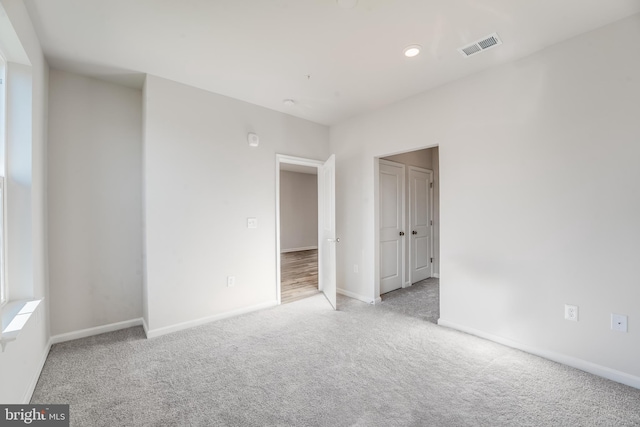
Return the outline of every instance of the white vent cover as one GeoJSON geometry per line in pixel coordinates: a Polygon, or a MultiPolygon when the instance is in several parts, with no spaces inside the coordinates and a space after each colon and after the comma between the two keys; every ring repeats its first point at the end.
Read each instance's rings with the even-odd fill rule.
{"type": "Polygon", "coordinates": [[[490,35],[479,40],[457,49],[464,57],[468,57],[489,49],[502,44],[502,42],[496,32],[490,35]]]}

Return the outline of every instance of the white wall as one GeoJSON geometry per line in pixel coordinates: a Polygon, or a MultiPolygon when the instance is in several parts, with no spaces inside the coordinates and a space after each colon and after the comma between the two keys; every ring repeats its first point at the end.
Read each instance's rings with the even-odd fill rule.
{"type": "MultiPolygon", "coordinates": [[[[9,50],[5,54],[20,52],[19,58],[7,57],[9,62],[16,61],[14,69],[20,79],[28,79],[27,98],[22,98],[22,105],[19,110],[24,111],[24,105],[32,107],[18,120],[25,122],[20,126],[19,139],[12,142],[11,117],[8,118],[8,151],[13,144],[13,152],[9,154],[9,161],[15,163],[7,169],[9,175],[8,202],[21,209],[9,214],[22,216],[19,220],[9,224],[9,239],[16,238],[21,248],[9,261],[8,269],[28,266],[28,271],[10,273],[10,277],[20,282],[9,283],[10,297],[45,298],[15,341],[8,343],[4,352],[0,352],[0,403],[26,403],[30,398],[48,351],[48,323],[46,229],[46,168],[45,164],[47,113],[48,67],[35,32],[23,2],[18,0],[1,0],[0,4],[10,22],[19,45],[9,50]],[[14,203],[14,197],[18,197],[18,201],[14,203]]],[[[24,95],[25,80],[16,83],[24,86],[18,91],[24,95]]],[[[8,104],[12,105],[15,100],[7,99],[8,104]]],[[[8,80],[9,85],[14,84],[8,80]]]]}
{"type": "Polygon", "coordinates": [[[142,317],[142,91],[62,71],[52,69],[50,73],[49,144],[48,170],[49,190],[49,251],[51,334],[56,335],[142,317]]]}
{"type": "Polygon", "coordinates": [[[147,314],[145,320],[150,336],[227,313],[276,303],[275,178],[275,157],[276,153],[321,160],[328,158],[328,128],[320,125],[250,104],[149,75],[145,83],[144,102],[144,174],[147,314]],[[250,148],[245,137],[250,130],[260,136],[260,147],[250,148]],[[258,221],[258,229],[247,229],[247,217],[255,217],[258,221]],[[236,287],[227,287],[227,276],[236,276],[236,287]]]}
{"type": "Polygon", "coordinates": [[[640,125],[640,52],[635,46],[640,37],[640,15],[635,16],[548,48],[512,64],[501,66],[428,92],[331,128],[331,148],[337,153],[338,232],[345,243],[338,246],[339,286],[368,298],[376,297],[375,238],[375,156],[438,145],[440,154],[441,246],[441,322],[500,340],[640,386],[640,289],[637,272],[640,255],[640,125]],[[611,312],[629,314],[629,332],[625,334],[609,330],[611,312]],[[580,321],[576,323],[563,320],[564,303],[580,306],[580,321]],[[352,264],[363,263],[362,275],[353,273],[352,264]]]}
{"type": "Polygon", "coordinates": [[[281,252],[318,247],[318,208],[317,175],[287,171],[280,171],[280,216],[281,252]]]}
{"type": "MultiPolygon", "coordinates": [[[[433,210],[434,214],[433,221],[433,273],[434,277],[439,277],[439,266],[440,262],[439,249],[439,179],[438,156],[438,147],[413,151],[395,155],[383,157],[383,159],[400,163],[405,165],[405,199],[406,203],[405,210],[405,231],[407,236],[410,236],[410,209],[409,166],[414,166],[433,171],[433,210]]],[[[411,264],[409,255],[410,251],[411,239],[405,239],[405,278],[405,282],[409,282],[411,264]]]]}

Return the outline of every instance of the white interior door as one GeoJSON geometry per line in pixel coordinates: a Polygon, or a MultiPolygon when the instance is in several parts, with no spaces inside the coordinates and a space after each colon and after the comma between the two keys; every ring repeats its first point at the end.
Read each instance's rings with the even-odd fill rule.
{"type": "Polygon", "coordinates": [[[319,201],[320,213],[319,220],[320,224],[319,249],[319,287],[335,310],[336,308],[336,246],[339,240],[336,235],[335,208],[335,155],[332,155],[319,170],[319,193],[321,196],[319,201]]]}
{"type": "Polygon", "coordinates": [[[432,194],[433,172],[428,170],[410,166],[409,173],[410,207],[411,243],[411,282],[414,283],[432,276],[433,248],[433,237],[432,194]]]}
{"type": "Polygon", "coordinates": [[[404,198],[405,166],[394,162],[380,160],[379,169],[379,196],[380,210],[379,214],[380,230],[380,294],[386,293],[402,287],[404,266],[403,256],[404,252],[404,198]]]}

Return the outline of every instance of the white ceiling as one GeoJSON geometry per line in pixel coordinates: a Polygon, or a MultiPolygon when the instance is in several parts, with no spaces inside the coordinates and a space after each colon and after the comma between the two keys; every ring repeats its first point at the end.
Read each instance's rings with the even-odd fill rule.
{"type": "Polygon", "coordinates": [[[640,12],[640,0],[360,0],[354,9],[341,9],[335,0],[25,0],[49,62],[52,67],[110,79],[138,86],[143,80],[139,73],[149,73],[324,124],[330,125],[355,115],[386,105],[489,67],[519,58],[558,42],[630,15],[640,12]],[[463,58],[455,49],[497,31],[504,44],[469,58],[463,58]],[[416,58],[405,58],[401,51],[409,44],[422,44],[423,52],[416,58]],[[294,106],[284,106],[283,99],[295,99],[294,106]]]}

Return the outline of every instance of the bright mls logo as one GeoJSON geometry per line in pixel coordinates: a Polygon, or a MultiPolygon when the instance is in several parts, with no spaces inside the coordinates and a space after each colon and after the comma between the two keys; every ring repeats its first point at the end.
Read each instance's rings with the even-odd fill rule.
{"type": "Polygon", "coordinates": [[[0,427],[9,426],[22,426],[63,427],[69,427],[69,405],[60,405],[0,405],[0,427]]]}

